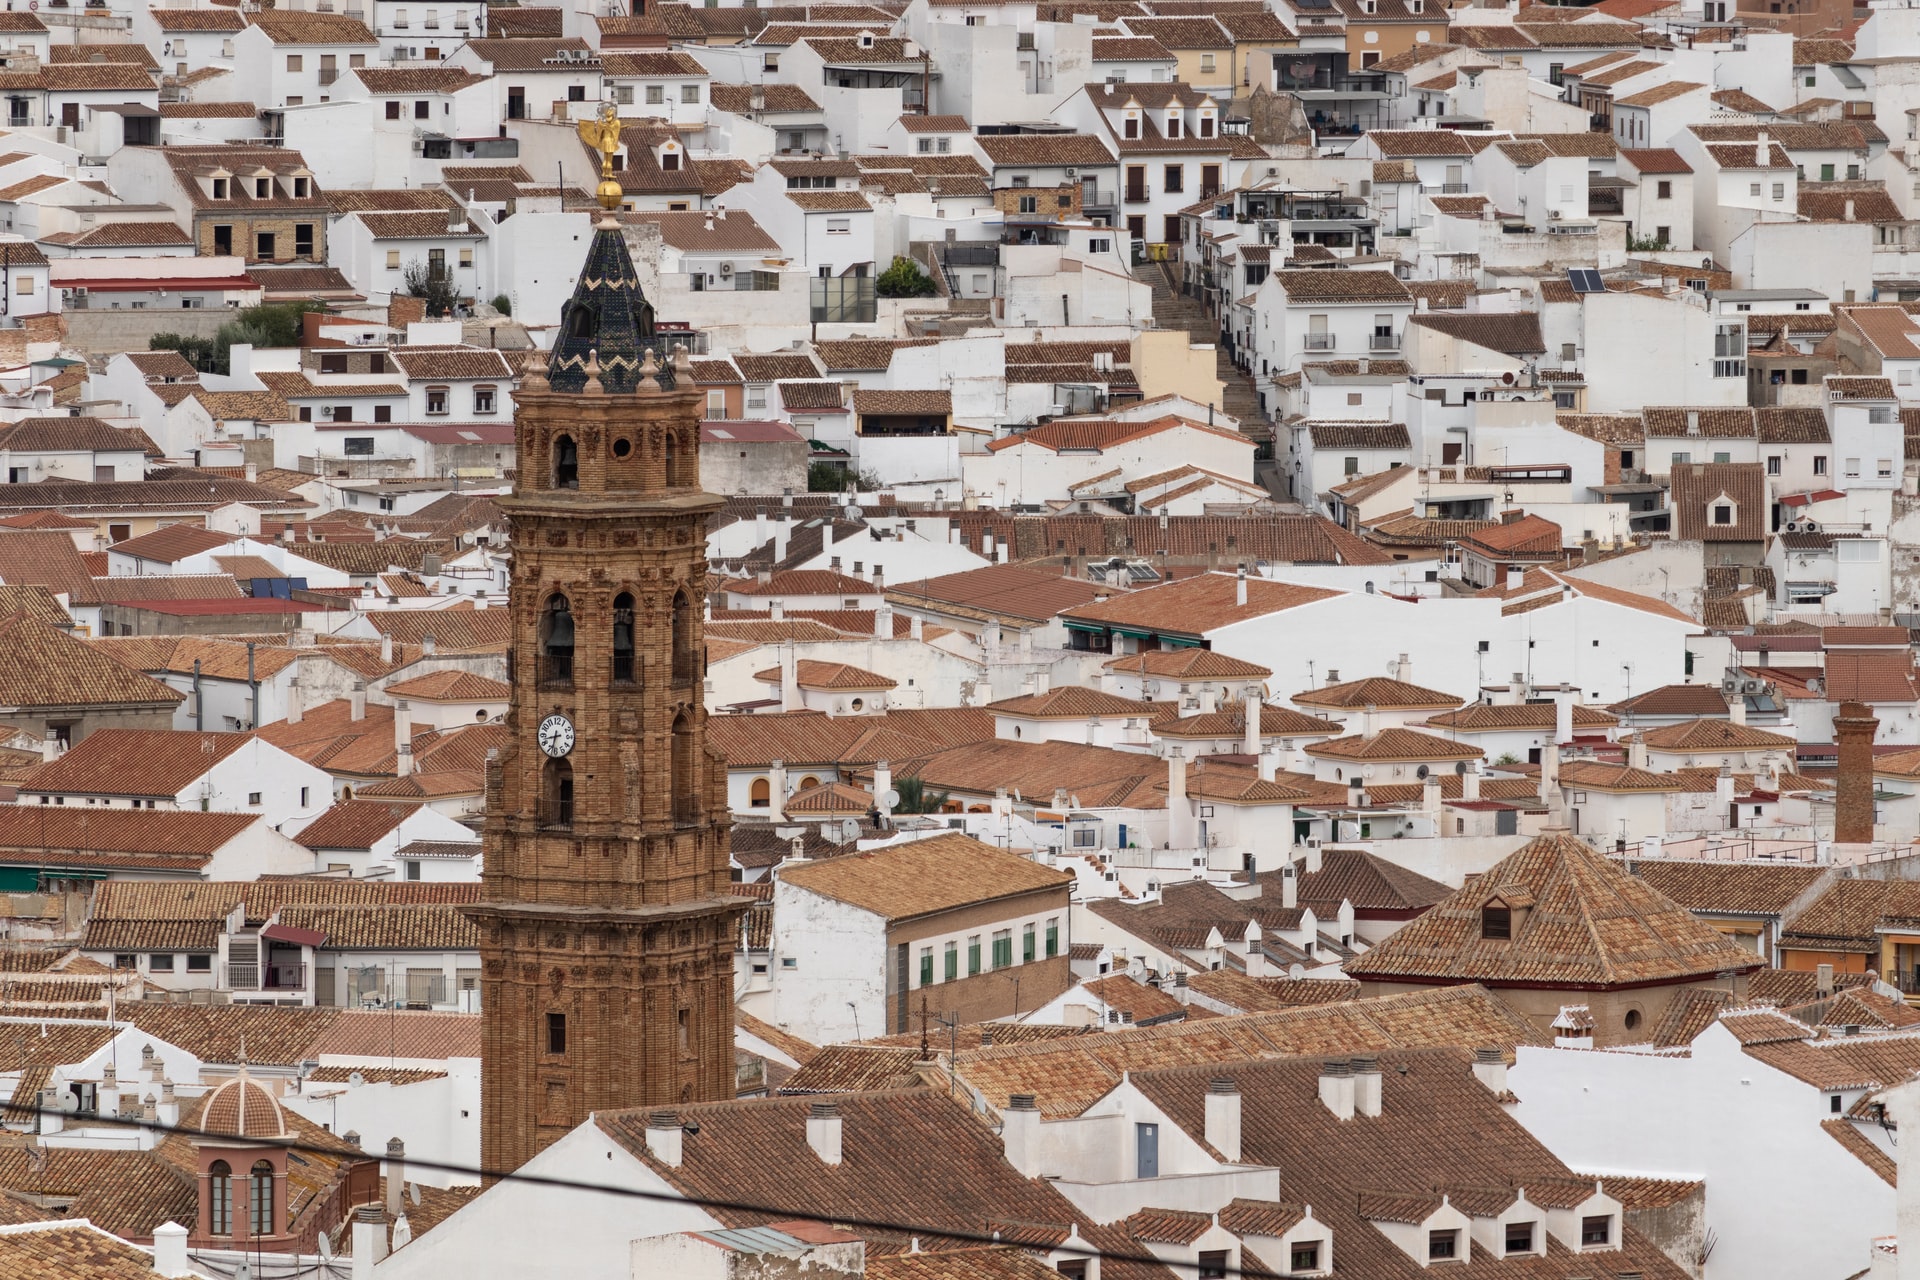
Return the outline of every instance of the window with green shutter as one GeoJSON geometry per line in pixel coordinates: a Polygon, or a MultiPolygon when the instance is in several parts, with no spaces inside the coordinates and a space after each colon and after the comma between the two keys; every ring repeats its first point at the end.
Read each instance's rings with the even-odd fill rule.
{"type": "Polygon", "coordinates": [[[1036,958],[1036,927],[1032,924],[1026,924],[1023,929],[1022,952],[1022,963],[1033,963],[1036,958]]]}
{"type": "Polygon", "coordinates": [[[996,970],[1012,966],[1012,937],[1011,930],[1003,930],[995,932],[992,941],[992,958],[993,966],[996,970]]]}
{"type": "Polygon", "coordinates": [[[950,982],[956,980],[958,976],[959,959],[958,946],[956,942],[949,941],[945,944],[944,961],[944,980],[950,982]]]}
{"type": "Polygon", "coordinates": [[[1047,920],[1045,935],[1045,953],[1048,958],[1056,957],[1059,953],[1059,925],[1057,917],[1047,920]]]}
{"type": "Polygon", "coordinates": [[[931,947],[922,947],[920,953],[920,975],[919,982],[921,986],[929,986],[933,984],[934,978],[934,962],[933,951],[931,947]]]}
{"type": "Polygon", "coordinates": [[[981,940],[979,935],[973,935],[968,940],[968,976],[978,975],[981,971],[981,940]]]}

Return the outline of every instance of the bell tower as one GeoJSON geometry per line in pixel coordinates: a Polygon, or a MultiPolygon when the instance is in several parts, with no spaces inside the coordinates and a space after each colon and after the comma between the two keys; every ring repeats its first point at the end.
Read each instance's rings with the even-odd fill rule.
{"type": "MultiPolygon", "coordinates": [[[[505,507],[513,527],[510,743],[488,767],[483,901],[469,911],[481,931],[483,1018],[483,1163],[513,1170],[598,1110],[729,1099],[734,1095],[732,981],[735,938],[743,903],[729,895],[725,764],[706,746],[702,628],[706,522],[721,500],[699,489],[699,402],[684,347],[665,353],[612,210],[621,195],[603,164],[601,217],[546,369],[533,364],[516,395],[517,484],[505,507]]],[[[606,120],[582,122],[581,133],[606,156],[619,126],[606,120]]]]}

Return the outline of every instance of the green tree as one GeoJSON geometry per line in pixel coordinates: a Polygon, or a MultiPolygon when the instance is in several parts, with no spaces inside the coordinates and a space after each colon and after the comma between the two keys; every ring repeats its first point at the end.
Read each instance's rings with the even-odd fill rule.
{"type": "Polygon", "coordinates": [[[491,301],[492,307],[503,316],[511,316],[511,300],[508,294],[502,293],[496,295],[491,301]]]}
{"type": "Polygon", "coordinates": [[[891,266],[877,278],[876,291],[879,297],[906,298],[931,296],[937,291],[934,282],[920,270],[916,264],[907,258],[896,256],[891,266]]]}
{"type": "Polygon", "coordinates": [[[907,776],[894,781],[894,789],[900,797],[899,802],[893,809],[894,814],[930,814],[940,812],[951,796],[947,791],[927,791],[924,780],[916,776],[907,776]]]}
{"type": "Polygon", "coordinates": [[[150,336],[149,350],[177,350],[201,371],[224,375],[230,373],[230,348],[236,344],[281,348],[299,346],[302,335],[302,317],[306,312],[327,310],[325,304],[317,301],[302,301],[293,303],[265,304],[244,310],[220,326],[212,339],[167,333],[150,336]]]}
{"type": "Polygon", "coordinates": [[[450,316],[459,298],[444,267],[437,273],[426,264],[416,259],[407,264],[402,275],[408,295],[425,301],[425,310],[428,317],[450,316]]]}

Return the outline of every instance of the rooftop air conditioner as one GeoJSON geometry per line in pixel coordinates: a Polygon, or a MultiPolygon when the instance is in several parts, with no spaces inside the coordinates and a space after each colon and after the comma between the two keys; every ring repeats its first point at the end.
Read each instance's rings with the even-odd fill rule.
{"type": "Polygon", "coordinates": [[[722,262],[718,268],[718,274],[723,278],[732,277],[734,270],[733,264],[730,262],[722,262]]]}
{"type": "Polygon", "coordinates": [[[1740,693],[1742,682],[1738,677],[1728,676],[1722,680],[1721,688],[1724,695],[1732,696],[1740,693]]]}

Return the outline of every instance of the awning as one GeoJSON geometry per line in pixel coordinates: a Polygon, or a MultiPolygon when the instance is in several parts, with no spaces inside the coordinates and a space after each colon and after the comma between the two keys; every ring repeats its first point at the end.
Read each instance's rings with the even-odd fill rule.
{"type": "Polygon", "coordinates": [[[320,947],[326,940],[327,935],[322,932],[278,923],[274,923],[262,928],[260,937],[269,941],[309,947],[320,947]]]}

